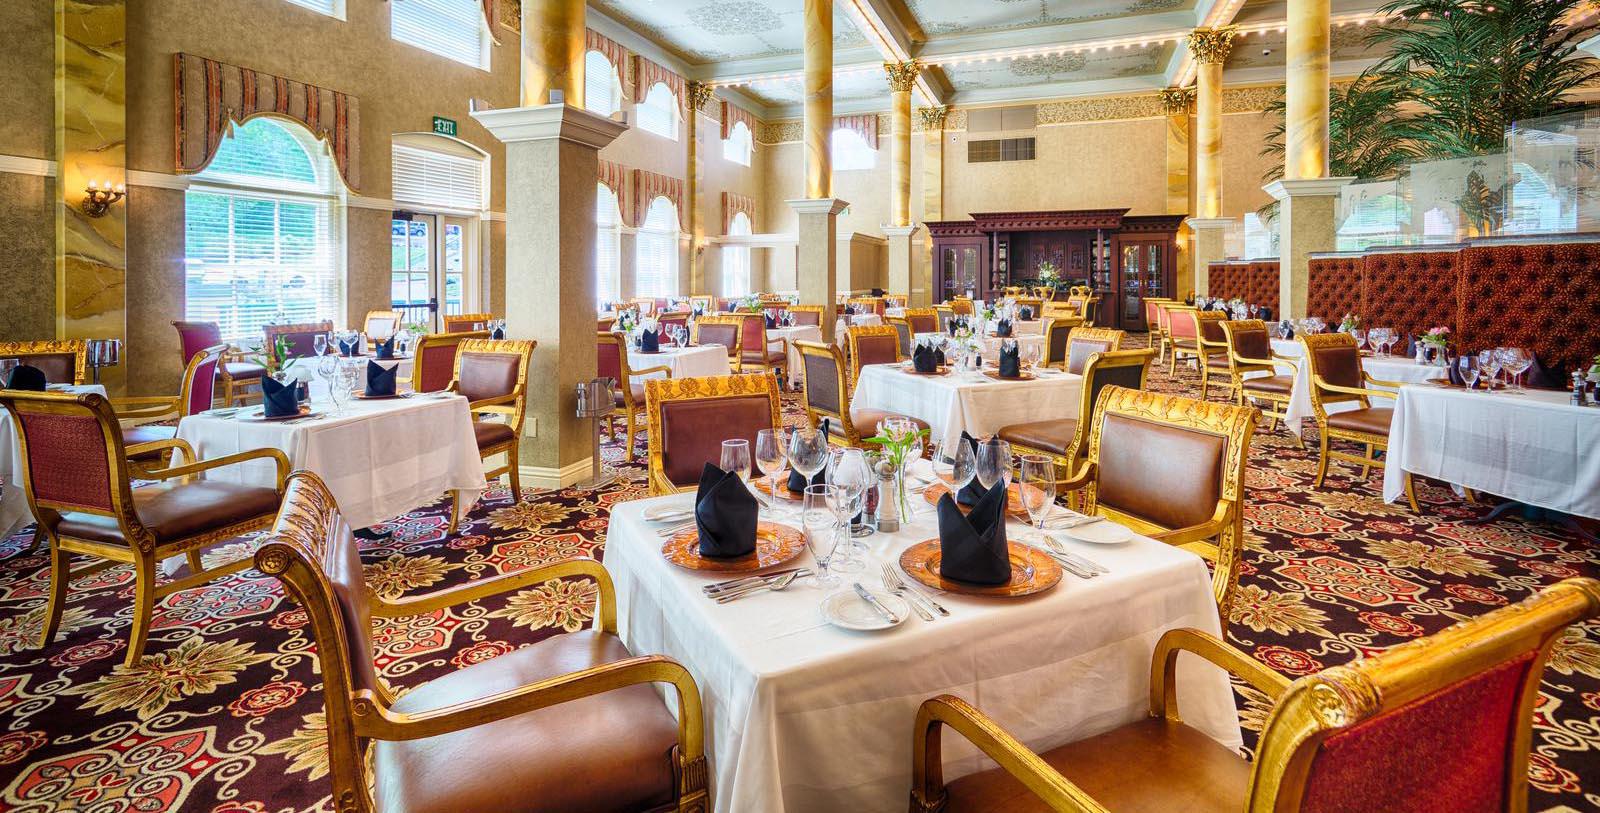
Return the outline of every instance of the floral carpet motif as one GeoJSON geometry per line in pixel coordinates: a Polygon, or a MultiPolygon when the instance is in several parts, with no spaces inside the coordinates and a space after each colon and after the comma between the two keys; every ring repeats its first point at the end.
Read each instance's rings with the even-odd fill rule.
{"type": "MultiPolygon", "coordinates": [[[[131,618],[132,579],[122,566],[74,582],[57,641],[36,649],[48,564],[25,531],[0,542],[0,811],[194,811],[198,813],[296,813],[330,808],[320,675],[305,614],[284,598],[276,582],[250,569],[158,602],[147,655],[137,668],[120,668],[131,618]]],[[[1423,514],[1380,502],[1380,472],[1361,482],[1359,469],[1335,463],[1324,489],[1314,490],[1315,444],[1302,451],[1283,432],[1260,430],[1253,440],[1248,486],[1249,547],[1229,634],[1232,643],[1292,677],[1370,655],[1513,601],[1563,577],[1600,575],[1600,553],[1558,528],[1512,519],[1485,526],[1464,523],[1482,511],[1435,484],[1419,483],[1423,514]]],[[[532,492],[514,506],[505,488],[491,489],[456,535],[447,537],[448,504],[444,501],[381,526],[392,538],[362,544],[366,575],[374,590],[389,597],[430,590],[575,556],[603,557],[608,508],[646,493],[642,466],[632,466],[606,491],[532,492]]],[[[373,634],[381,675],[399,689],[592,622],[593,581],[573,579],[419,617],[382,622],[373,634]]],[[[1600,625],[1591,624],[1563,636],[1546,669],[1532,741],[1530,809],[1600,810],[1600,625]]],[[[1239,710],[1249,748],[1269,709],[1260,694],[1238,685],[1239,710]]],[[[1185,371],[1170,379],[1163,368],[1151,372],[1151,388],[1195,394],[1198,382],[1185,371]]],[[[212,559],[248,555],[249,539],[215,549],[212,559]]],[[[622,464],[620,443],[607,443],[604,454],[614,466],[622,464]]],[[[786,418],[800,421],[797,403],[789,399],[786,418]]]]}

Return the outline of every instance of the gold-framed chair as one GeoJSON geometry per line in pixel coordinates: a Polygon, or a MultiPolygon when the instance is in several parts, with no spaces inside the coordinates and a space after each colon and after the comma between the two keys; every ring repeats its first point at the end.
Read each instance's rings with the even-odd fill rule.
{"type": "Polygon", "coordinates": [[[908,308],[908,295],[904,294],[886,293],[883,298],[887,307],[891,307],[908,308]]]}
{"type": "Polygon", "coordinates": [[[906,317],[884,316],[884,323],[894,329],[899,347],[899,353],[901,357],[908,357],[912,354],[914,347],[914,331],[910,322],[906,317]]]}
{"type": "Polygon", "coordinates": [[[472,581],[397,600],[377,596],[365,583],[357,544],[331,493],[316,474],[303,470],[292,475],[282,509],[253,561],[258,570],[277,579],[308,619],[322,678],[326,723],[326,764],[338,810],[350,813],[492,810],[507,813],[602,809],[705,811],[709,803],[701,699],[693,677],[679,663],[660,655],[634,656],[617,637],[615,588],[604,566],[591,558],[575,558],[472,581]],[[559,579],[583,579],[594,584],[597,600],[593,627],[548,638],[413,686],[401,698],[379,678],[371,634],[372,619],[408,619],[479,600],[515,594],[559,579]],[[671,685],[678,710],[676,719],[652,684],[671,685]]]}
{"type": "Polygon", "coordinates": [[[1170,300],[1163,297],[1143,297],[1141,303],[1146,329],[1149,339],[1150,346],[1159,350],[1161,349],[1158,304],[1170,300]]]}
{"type": "Polygon", "coordinates": [[[835,345],[801,340],[794,343],[800,354],[804,372],[802,401],[809,426],[815,429],[822,418],[829,418],[829,440],[832,444],[862,447],[861,438],[876,436],[880,424],[889,417],[906,417],[921,429],[929,428],[925,421],[884,410],[852,407],[853,389],[843,354],[835,345]]]}
{"type": "Polygon", "coordinates": [[[657,310],[657,302],[656,298],[650,297],[634,297],[629,301],[637,310],[641,317],[646,317],[653,316],[657,310]]]}
{"type": "MultiPolygon", "coordinates": [[[[484,474],[486,479],[493,480],[504,474],[508,475],[513,504],[520,502],[519,444],[526,406],[528,368],[536,342],[532,340],[499,340],[476,338],[462,341],[456,354],[454,376],[445,391],[466,397],[472,418],[475,439],[481,459],[504,453],[507,463],[484,474]],[[479,420],[482,415],[505,416],[505,421],[479,420]]],[[[454,533],[462,515],[462,496],[452,492],[452,507],[448,533],[454,533]]]]}
{"type": "Polygon", "coordinates": [[[1058,483],[1058,494],[1079,490],[1084,514],[1103,516],[1147,536],[1196,553],[1212,564],[1212,588],[1223,624],[1228,621],[1245,540],[1243,522],[1248,447],[1259,417],[1253,408],[1113,386],[1100,390],[1093,410],[1087,459],[1068,481],[1058,483]]]}
{"type": "Polygon", "coordinates": [[[1172,314],[1175,310],[1193,307],[1171,299],[1157,302],[1156,311],[1159,347],[1158,348],[1158,363],[1166,363],[1168,357],[1173,351],[1173,337],[1171,327],[1172,314]]]}
{"type": "Polygon", "coordinates": [[[788,341],[782,338],[772,341],[766,339],[767,315],[763,312],[745,312],[737,315],[740,320],[739,346],[735,371],[742,373],[752,368],[757,368],[763,372],[774,372],[781,369],[787,362],[788,341]]]}
{"type": "Polygon", "coordinates": [[[885,304],[883,297],[875,296],[854,296],[847,299],[846,304],[855,308],[856,313],[872,313],[880,316],[884,316],[885,304]]]}
{"type": "Polygon", "coordinates": [[[1069,338],[1072,331],[1081,325],[1081,319],[1077,317],[1046,317],[1042,333],[1044,339],[1040,364],[1042,367],[1065,370],[1068,355],[1069,338]]]}
{"type": "Polygon", "coordinates": [[[898,335],[894,327],[886,325],[875,325],[871,326],[853,326],[846,329],[846,340],[851,374],[850,379],[853,388],[859,380],[861,369],[866,365],[899,362],[902,358],[899,351],[898,335]]]}
{"type": "Polygon", "coordinates": [[[489,332],[484,330],[466,332],[421,334],[413,349],[413,362],[410,378],[400,378],[400,383],[409,386],[412,391],[420,393],[445,391],[455,376],[456,358],[462,342],[478,339],[488,339],[489,332]]]}
{"type": "Polygon", "coordinates": [[[1015,285],[1003,286],[1003,296],[1012,298],[1022,296],[1026,290],[1024,286],[1015,285]]]}
{"type": "Polygon", "coordinates": [[[1040,454],[1052,459],[1065,476],[1076,473],[1087,459],[1092,421],[1080,416],[1093,416],[1099,393],[1110,385],[1139,391],[1145,388],[1154,351],[1147,349],[1125,350],[1111,349],[1093,352],[1085,359],[1081,373],[1083,380],[1079,398],[1078,418],[1053,419],[1008,425],[1000,428],[996,435],[1008,442],[1018,454],[1040,454]]]}
{"type": "Polygon", "coordinates": [[[50,548],[50,580],[39,646],[47,646],[57,635],[70,582],[117,564],[133,565],[133,613],[124,665],[136,665],[143,654],[156,600],[250,566],[249,557],[206,570],[199,555],[202,548],[268,527],[278,509],[289,464],[284,454],[276,449],[258,449],[197,462],[192,447],[179,438],[128,446],[109,400],[96,393],[70,394],[0,390],[0,405],[9,411],[17,434],[24,471],[23,488],[38,529],[50,548]],[[275,487],[240,485],[214,480],[192,480],[190,476],[252,460],[270,460],[276,464],[275,487]],[[192,573],[157,585],[157,564],[165,558],[184,553],[192,573]],[[176,455],[182,462],[164,469],[134,471],[128,457],[145,453],[176,455]],[[68,554],[92,557],[102,561],[73,571],[68,554]],[[132,488],[134,478],[157,482],[132,488]]]}
{"type": "Polygon", "coordinates": [[[908,322],[914,335],[920,333],[937,333],[942,332],[942,325],[937,311],[933,308],[907,308],[904,313],[904,317],[908,322]]]}
{"type": "Polygon", "coordinates": [[[461,313],[463,314],[447,315],[443,316],[444,333],[458,333],[487,331],[489,323],[497,317],[492,313],[461,313]]]}
{"type": "MultiPolygon", "coordinates": [[[[1237,401],[1242,406],[1256,406],[1276,424],[1284,420],[1291,399],[1299,360],[1276,353],[1272,348],[1270,331],[1264,320],[1230,320],[1220,323],[1228,344],[1231,382],[1237,401]],[[1287,365],[1296,372],[1281,375],[1276,368],[1280,364],[1287,365]]],[[[1304,449],[1303,440],[1298,433],[1294,433],[1295,440],[1304,449]]]]}
{"type": "Polygon", "coordinates": [[[1171,309],[1169,317],[1171,340],[1168,346],[1171,352],[1169,358],[1169,376],[1174,375],[1178,363],[1188,359],[1201,360],[1200,367],[1204,367],[1199,344],[1199,323],[1198,314],[1202,312],[1190,307],[1171,309]]]}
{"type": "Polygon", "coordinates": [[[1014,303],[1017,308],[1029,308],[1035,319],[1042,318],[1043,314],[1044,302],[1043,298],[1017,295],[1014,300],[1014,303]]]}
{"type": "MultiPolygon", "coordinates": [[[[600,332],[597,336],[597,376],[612,378],[616,383],[613,393],[615,406],[621,409],[625,432],[625,455],[627,463],[632,463],[636,456],[634,446],[637,415],[643,414],[645,401],[645,382],[634,376],[663,374],[670,379],[672,373],[669,365],[661,365],[633,370],[629,362],[625,337],[618,333],[600,332]]],[[[618,416],[614,412],[605,419],[607,437],[615,441],[616,433],[613,422],[618,416]]]]}
{"type": "MultiPolygon", "coordinates": [[[[323,320],[317,322],[263,325],[264,342],[261,353],[275,353],[280,339],[287,344],[287,358],[312,358],[316,356],[315,347],[315,337],[320,335],[325,336],[333,330],[333,321],[323,320]]],[[[336,352],[337,347],[330,347],[329,353],[336,352]]]]}
{"type": "Polygon", "coordinates": [[[363,323],[363,333],[369,342],[385,342],[402,328],[403,315],[399,311],[393,310],[370,310],[366,313],[363,323]]]}
{"type": "Polygon", "coordinates": [[[820,327],[825,306],[813,305],[791,305],[788,310],[793,325],[808,325],[820,327]]]}
{"type": "Polygon", "coordinates": [[[1082,374],[1090,357],[1097,353],[1120,351],[1125,331],[1117,329],[1080,326],[1071,329],[1068,333],[1066,355],[1063,366],[1064,371],[1073,374],[1082,374]]]}
{"type": "Polygon", "coordinates": [[[1096,736],[1035,754],[971,704],[951,694],[923,702],[913,728],[911,812],[926,813],[1135,810],[1208,812],[1463,810],[1518,812],[1527,810],[1531,732],[1542,674],[1555,644],[1569,628],[1600,615],[1600,581],[1577,577],[1552,585],[1526,599],[1368,657],[1290,681],[1245,652],[1201,630],[1178,627],[1158,640],[1150,664],[1149,717],[1096,736]],[[1198,657],[1237,676],[1272,703],[1251,763],[1183,722],[1178,706],[1176,667],[1181,652],[1198,657]],[[1000,766],[944,784],[941,759],[943,727],[950,727],[1000,766]]]}
{"type": "Polygon", "coordinates": [[[673,379],[649,379],[645,383],[648,441],[648,482],[652,496],[695,489],[705,463],[718,463],[723,439],[746,438],[753,449],[759,429],[781,429],[781,393],[776,379],[770,372],[673,379]]]}
{"type": "Polygon", "coordinates": [[[694,326],[694,343],[701,346],[719,344],[726,348],[730,369],[737,371],[741,360],[743,325],[743,317],[737,314],[720,313],[704,315],[697,319],[694,326]]]}
{"type": "Polygon", "coordinates": [[[958,316],[971,316],[974,312],[974,307],[972,299],[968,297],[957,296],[951,298],[948,304],[953,315],[958,316]]]}
{"type": "Polygon", "coordinates": [[[690,305],[691,312],[697,310],[701,313],[710,313],[716,311],[716,297],[712,295],[692,295],[687,298],[690,305]]]}
{"type": "Polygon", "coordinates": [[[176,423],[153,423],[179,419],[212,409],[218,373],[228,347],[223,343],[198,351],[186,366],[178,396],[140,396],[112,398],[111,402],[122,429],[123,440],[135,460],[141,464],[162,463],[170,454],[170,450],[141,454],[136,451],[142,444],[173,439],[176,435],[176,423]]]}
{"type": "Polygon", "coordinates": [[[81,385],[87,382],[87,365],[88,343],[86,339],[65,339],[60,340],[12,341],[0,342],[0,358],[16,358],[22,363],[38,368],[45,376],[47,383],[81,385]]]}
{"type": "Polygon", "coordinates": [[[1202,399],[1209,399],[1209,389],[1214,386],[1221,388],[1226,398],[1235,392],[1231,374],[1232,363],[1230,346],[1222,325],[1232,318],[1222,311],[1196,311],[1198,345],[1201,354],[1200,365],[1202,392],[1202,399]]]}
{"type": "Polygon", "coordinates": [[[953,306],[946,304],[939,304],[933,306],[940,332],[948,333],[950,323],[955,317],[953,306]]]}
{"type": "MultiPolygon", "coordinates": [[[[1376,451],[1387,452],[1393,407],[1372,407],[1370,398],[1376,397],[1395,400],[1402,383],[1374,379],[1363,370],[1358,348],[1353,337],[1346,333],[1303,334],[1299,338],[1305,350],[1303,360],[1308,366],[1311,402],[1318,426],[1320,439],[1318,471],[1313,486],[1321,489],[1331,459],[1362,464],[1362,480],[1367,478],[1372,467],[1383,467],[1387,461],[1375,458],[1376,451]],[[1364,456],[1331,449],[1330,440],[1345,440],[1366,446],[1364,456]],[[1329,412],[1328,405],[1353,403],[1358,406],[1352,410],[1329,412]],[[1374,389],[1366,385],[1376,385],[1390,389],[1374,389]]],[[[1403,471],[1404,493],[1413,512],[1420,512],[1411,474],[1403,471]]]]}
{"type": "Polygon", "coordinates": [[[233,406],[243,402],[248,398],[252,386],[259,392],[260,381],[266,374],[266,368],[258,362],[248,359],[235,348],[223,341],[219,327],[216,323],[206,322],[172,321],[173,325],[179,335],[180,349],[186,364],[199,352],[216,345],[228,345],[216,374],[222,390],[224,406],[233,406]]]}

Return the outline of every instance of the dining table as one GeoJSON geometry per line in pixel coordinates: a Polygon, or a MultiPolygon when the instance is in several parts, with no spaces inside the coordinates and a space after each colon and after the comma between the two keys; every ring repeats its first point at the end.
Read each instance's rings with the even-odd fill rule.
{"type": "Polygon", "coordinates": [[[799,350],[795,345],[795,341],[823,342],[821,328],[815,325],[793,325],[766,329],[766,337],[770,344],[782,339],[786,344],[786,373],[787,385],[792,389],[799,386],[802,378],[803,364],[799,350]]]}
{"type": "Polygon", "coordinates": [[[835,321],[835,343],[842,348],[846,345],[846,332],[848,327],[880,326],[884,324],[883,318],[876,313],[866,313],[862,314],[841,314],[835,321]]]}
{"type": "MultiPolygon", "coordinates": [[[[1011,337],[1001,337],[989,334],[974,338],[978,346],[980,355],[984,360],[992,363],[997,361],[1003,342],[1008,338],[1016,341],[1019,352],[1025,358],[1030,350],[1035,351],[1042,360],[1044,349],[1044,337],[1042,333],[1023,333],[1015,332],[1011,337]]],[[[931,332],[913,334],[913,344],[949,338],[946,334],[931,332]]]]}
{"type": "MultiPolygon", "coordinates": [[[[28,503],[24,482],[26,468],[14,421],[7,410],[0,408],[0,539],[7,537],[35,521],[28,503]]],[[[50,384],[47,391],[77,394],[95,393],[105,397],[108,393],[102,384],[50,384]]]]}
{"type": "MultiPolygon", "coordinates": [[[[715,811],[886,811],[903,809],[910,788],[913,723],[921,701],[948,692],[969,701],[1031,749],[1042,751],[1147,718],[1151,656],[1163,632],[1188,626],[1220,638],[1221,627],[1205,561],[1190,552],[1137,535],[1116,545],[1089,544],[1052,530],[1060,545],[1108,571],[1089,579],[1064,572],[1056,585],[1034,596],[1002,598],[938,590],[914,582],[899,563],[905,550],[939,536],[934,510],[921,493],[907,496],[919,505],[896,532],[865,536],[862,568],[828,590],[804,576],[782,591],[758,592],[723,605],[707,598],[701,588],[730,574],[685,569],[663,556],[662,523],[648,521],[645,512],[662,505],[689,508],[692,493],[619,503],[611,512],[604,563],[616,587],[619,633],[631,653],[666,655],[685,665],[701,692],[712,797],[715,811]],[[823,601],[850,602],[853,582],[881,594],[883,565],[947,611],[927,621],[906,611],[899,625],[864,633],[833,625],[821,610],[823,601]]],[[[1240,726],[1227,673],[1186,654],[1179,659],[1177,688],[1184,721],[1233,750],[1241,746],[1240,726]]],[[[993,766],[961,737],[945,734],[942,757],[947,781],[993,766]]],[[[1024,523],[1007,523],[1008,542],[1014,549],[1041,541],[1024,523]]],[[[808,550],[786,567],[817,567],[808,550]]]]}
{"type": "Polygon", "coordinates": [[[1404,473],[1426,477],[1533,506],[1591,519],[1600,518],[1600,407],[1574,405],[1566,391],[1533,389],[1495,392],[1414,383],[1400,388],[1391,423],[1383,486],[1383,500],[1392,503],[1404,497],[1404,473]]]}
{"type": "MultiPolygon", "coordinates": [[[[727,349],[722,345],[691,345],[679,348],[664,342],[658,351],[653,353],[642,351],[635,347],[628,349],[628,362],[630,369],[636,370],[664,366],[670,369],[670,378],[679,378],[729,375],[731,371],[727,349]]],[[[637,376],[640,380],[669,376],[669,372],[654,372],[637,376]]]]}
{"type": "MultiPolygon", "coordinates": [[[[1304,361],[1304,345],[1297,340],[1276,338],[1271,342],[1274,353],[1295,360],[1292,365],[1280,361],[1276,365],[1279,374],[1294,376],[1290,399],[1285,411],[1284,423],[1291,433],[1299,434],[1304,420],[1316,420],[1311,398],[1310,366],[1304,361]]],[[[1378,381],[1406,384],[1448,379],[1449,371],[1445,367],[1418,363],[1411,357],[1370,353],[1363,350],[1362,365],[1364,371],[1378,381]]],[[[1360,408],[1360,404],[1354,401],[1327,403],[1327,412],[1334,413],[1360,408]]],[[[1385,385],[1368,383],[1369,388],[1393,392],[1396,388],[1385,385]]],[[[1372,399],[1377,407],[1391,407],[1392,402],[1382,399],[1372,399]]]]}
{"type": "Polygon", "coordinates": [[[920,419],[929,425],[932,439],[954,445],[964,432],[974,437],[990,436],[1010,424],[1079,417],[1082,376],[1044,368],[1034,368],[1032,380],[999,379],[983,372],[950,369],[943,374],[921,374],[913,372],[909,362],[863,366],[850,404],[854,408],[873,408],[920,419]]]}
{"type": "MultiPolygon", "coordinates": [[[[308,469],[321,477],[334,495],[345,518],[357,529],[371,526],[432,504],[449,491],[459,493],[464,513],[487,487],[466,398],[448,393],[429,393],[375,400],[352,399],[340,409],[327,400],[312,400],[309,415],[291,420],[264,420],[259,406],[211,410],[182,418],[176,436],[190,444],[199,458],[208,459],[258,448],[276,448],[287,456],[292,470],[308,469]]],[[[208,471],[205,478],[246,485],[275,486],[276,470],[271,460],[256,460],[208,471]]]]}

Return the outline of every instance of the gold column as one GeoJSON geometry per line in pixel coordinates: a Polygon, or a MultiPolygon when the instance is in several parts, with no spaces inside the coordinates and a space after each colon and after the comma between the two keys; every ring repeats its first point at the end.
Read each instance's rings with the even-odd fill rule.
{"type": "Polygon", "coordinates": [[[1221,128],[1222,69],[1237,31],[1232,26],[1218,29],[1199,28],[1189,37],[1189,46],[1198,65],[1195,98],[1195,137],[1197,144],[1195,175],[1197,206],[1196,216],[1200,218],[1218,218],[1222,216],[1221,180],[1219,167],[1221,128]]]}
{"type": "MultiPolygon", "coordinates": [[[[923,130],[924,157],[923,162],[923,222],[943,221],[943,167],[944,129],[950,108],[946,106],[932,106],[919,109],[923,130]]],[[[933,247],[931,238],[924,241],[920,270],[914,273],[909,303],[915,307],[927,307],[940,298],[934,288],[932,276],[933,262],[933,247]]]]}
{"type": "MultiPolygon", "coordinates": [[[[81,207],[89,182],[109,182],[114,186],[126,183],[126,0],[55,0],[55,156],[57,161],[55,234],[57,337],[66,338],[125,339],[126,333],[127,287],[126,233],[129,198],[112,205],[100,217],[90,217],[81,207]]],[[[103,381],[112,393],[123,392],[125,365],[106,369],[103,381]]],[[[130,354],[145,348],[128,348],[130,354]]]]}
{"type": "Polygon", "coordinates": [[[911,181],[911,94],[921,66],[914,60],[884,65],[891,91],[891,226],[908,226],[912,224],[910,203],[911,181]]]}
{"type": "Polygon", "coordinates": [[[1328,155],[1330,58],[1330,0],[1289,0],[1287,21],[1285,109],[1285,179],[1312,179],[1328,177],[1328,155]]]}
{"type": "Polygon", "coordinates": [[[804,30],[804,109],[803,117],[804,145],[805,198],[818,199],[831,197],[831,136],[833,113],[832,81],[833,67],[833,3],[828,0],[804,0],[803,24],[804,30]]]}
{"type": "Polygon", "coordinates": [[[703,260],[706,232],[705,219],[702,212],[701,188],[704,173],[700,153],[698,120],[700,110],[713,96],[713,88],[701,82],[691,81],[686,86],[688,109],[686,120],[687,150],[687,178],[686,204],[688,209],[689,253],[689,276],[688,291],[693,294],[704,294],[709,292],[703,260]]]}
{"type": "Polygon", "coordinates": [[[533,107],[550,103],[549,91],[560,91],[566,104],[579,108],[584,107],[585,0],[522,0],[521,55],[521,107],[533,107]]]}
{"type": "MultiPolygon", "coordinates": [[[[1166,151],[1167,189],[1165,210],[1167,214],[1187,214],[1191,212],[1190,180],[1191,114],[1195,93],[1193,88],[1166,88],[1161,93],[1161,103],[1166,119],[1166,151]]],[[[1165,292],[1170,296],[1181,298],[1194,287],[1191,246],[1193,231],[1185,225],[1180,231],[1177,242],[1177,259],[1176,290],[1165,292]]]]}

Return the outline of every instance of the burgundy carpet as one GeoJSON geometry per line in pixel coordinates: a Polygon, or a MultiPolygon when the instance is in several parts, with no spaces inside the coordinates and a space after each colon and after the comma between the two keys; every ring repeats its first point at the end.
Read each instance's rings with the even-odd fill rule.
{"type": "MultiPolygon", "coordinates": [[[[44,555],[23,555],[30,533],[0,543],[0,811],[285,813],[329,808],[320,678],[305,615],[284,599],[275,581],[250,570],[160,601],[147,654],[140,666],[125,671],[120,665],[130,619],[131,571],[122,566],[73,583],[61,633],[47,648],[35,648],[48,571],[44,555]]],[[[1562,577],[1600,575],[1600,554],[1563,531],[1514,519],[1484,526],[1461,522],[1479,512],[1442,488],[1422,485],[1423,515],[1378,500],[1380,473],[1360,482],[1358,469],[1337,464],[1324,490],[1312,490],[1315,454],[1300,450],[1282,433],[1256,435],[1248,484],[1250,547],[1229,636],[1236,645],[1292,677],[1378,652],[1515,600],[1562,577]]],[[[504,488],[491,490],[456,537],[445,538],[446,503],[413,513],[391,526],[394,541],[367,544],[362,553],[372,589],[395,597],[576,556],[602,557],[609,505],[644,494],[641,469],[634,467],[621,484],[603,492],[541,492],[514,506],[504,488]]],[[[505,598],[381,626],[376,635],[380,670],[392,685],[402,688],[540,639],[580,628],[592,619],[593,582],[552,583],[505,598]]],[[[1600,810],[1600,626],[1592,624],[1561,639],[1547,668],[1533,735],[1531,809],[1600,810]]],[[[1238,705],[1249,745],[1268,711],[1260,697],[1241,688],[1238,705]]],[[[1153,388],[1197,393],[1192,376],[1170,381],[1162,371],[1151,376],[1153,388]]],[[[249,552],[247,539],[210,552],[229,559],[249,552]]],[[[607,456],[620,462],[621,447],[609,446],[607,456]]]]}

